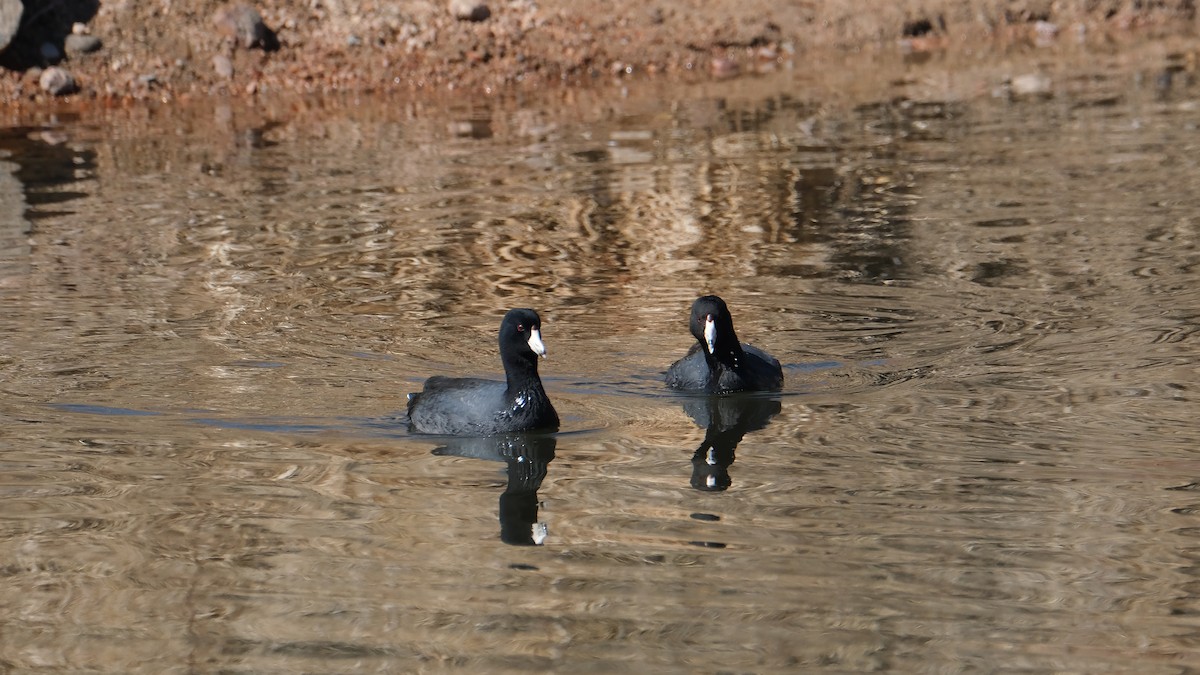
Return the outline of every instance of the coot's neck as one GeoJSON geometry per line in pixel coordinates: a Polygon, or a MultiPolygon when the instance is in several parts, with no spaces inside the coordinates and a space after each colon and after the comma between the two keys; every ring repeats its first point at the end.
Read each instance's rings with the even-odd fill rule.
{"type": "Polygon", "coordinates": [[[542,391],[542,384],[538,375],[537,366],[537,357],[531,353],[527,354],[501,354],[506,376],[507,389],[509,396],[515,396],[521,392],[536,391],[542,391]]]}

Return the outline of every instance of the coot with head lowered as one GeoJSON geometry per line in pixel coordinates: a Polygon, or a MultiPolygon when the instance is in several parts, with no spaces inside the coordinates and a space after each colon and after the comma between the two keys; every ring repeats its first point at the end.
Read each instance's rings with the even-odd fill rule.
{"type": "Polygon", "coordinates": [[[689,322],[691,333],[697,340],[686,356],[672,364],[666,374],[666,384],[673,389],[702,393],[719,394],[741,391],[778,391],[783,386],[783,373],[779,361],[760,349],[739,342],[728,307],[720,297],[709,295],[698,298],[693,304],[689,322]]]}

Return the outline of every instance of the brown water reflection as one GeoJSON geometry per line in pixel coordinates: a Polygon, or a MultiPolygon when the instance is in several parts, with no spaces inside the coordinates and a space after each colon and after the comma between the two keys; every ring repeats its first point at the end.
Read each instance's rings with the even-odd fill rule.
{"type": "Polygon", "coordinates": [[[949,96],[845,107],[804,99],[786,78],[748,97],[686,96],[607,102],[578,119],[537,105],[468,109],[411,103],[257,113],[218,107],[196,118],[174,111],[6,133],[1,194],[17,217],[0,226],[0,400],[3,605],[0,663],[11,671],[474,672],[736,672],[974,670],[1179,672],[1196,659],[1196,345],[1200,295],[1196,281],[1197,90],[1188,82],[1164,92],[1140,72],[1072,79],[1047,100],[949,96]],[[565,424],[560,435],[492,444],[409,436],[400,417],[405,394],[429,374],[497,374],[494,325],[508,306],[537,307],[551,357],[540,368],[565,424]],[[788,389],[776,398],[716,403],[667,394],[660,373],[688,348],[687,307],[699,292],[718,292],[732,304],[741,335],[784,362],[788,389]]]}

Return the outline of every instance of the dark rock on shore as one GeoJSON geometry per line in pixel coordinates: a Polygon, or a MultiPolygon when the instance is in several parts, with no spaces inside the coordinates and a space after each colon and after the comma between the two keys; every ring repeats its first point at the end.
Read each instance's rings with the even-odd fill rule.
{"type": "Polygon", "coordinates": [[[280,47],[276,34],[266,26],[259,11],[248,4],[233,4],[221,8],[215,13],[213,20],[219,30],[243,49],[260,48],[266,51],[275,51],[280,47]]]}
{"type": "Polygon", "coordinates": [[[65,38],[72,33],[73,25],[80,24],[86,26],[87,22],[94,18],[99,7],[99,0],[35,0],[15,1],[15,8],[11,6],[12,0],[0,0],[0,33],[5,36],[0,42],[7,43],[0,53],[0,67],[18,71],[55,65],[64,57],[65,38]],[[5,27],[7,21],[13,21],[15,34],[7,34],[5,27]],[[26,7],[20,12],[23,3],[26,7]]]}

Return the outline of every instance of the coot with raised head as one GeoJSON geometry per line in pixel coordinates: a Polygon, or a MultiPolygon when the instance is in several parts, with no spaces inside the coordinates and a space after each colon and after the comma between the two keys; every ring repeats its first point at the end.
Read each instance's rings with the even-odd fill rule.
{"type": "Polygon", "coordinates": [[[511,309],[505,316],[499,329],[499,349],[506,376],[505,381],[470,378],[430,377],[421,392],[409,395],[408,412],[410,428],[423,433],[467,436],[484,436],[494,434],[538,430],[556,430],[560,420],[545,392],[537,371],[537,358],[547,353],[541,338],[541,321],[534,309],[511,309]]]}

